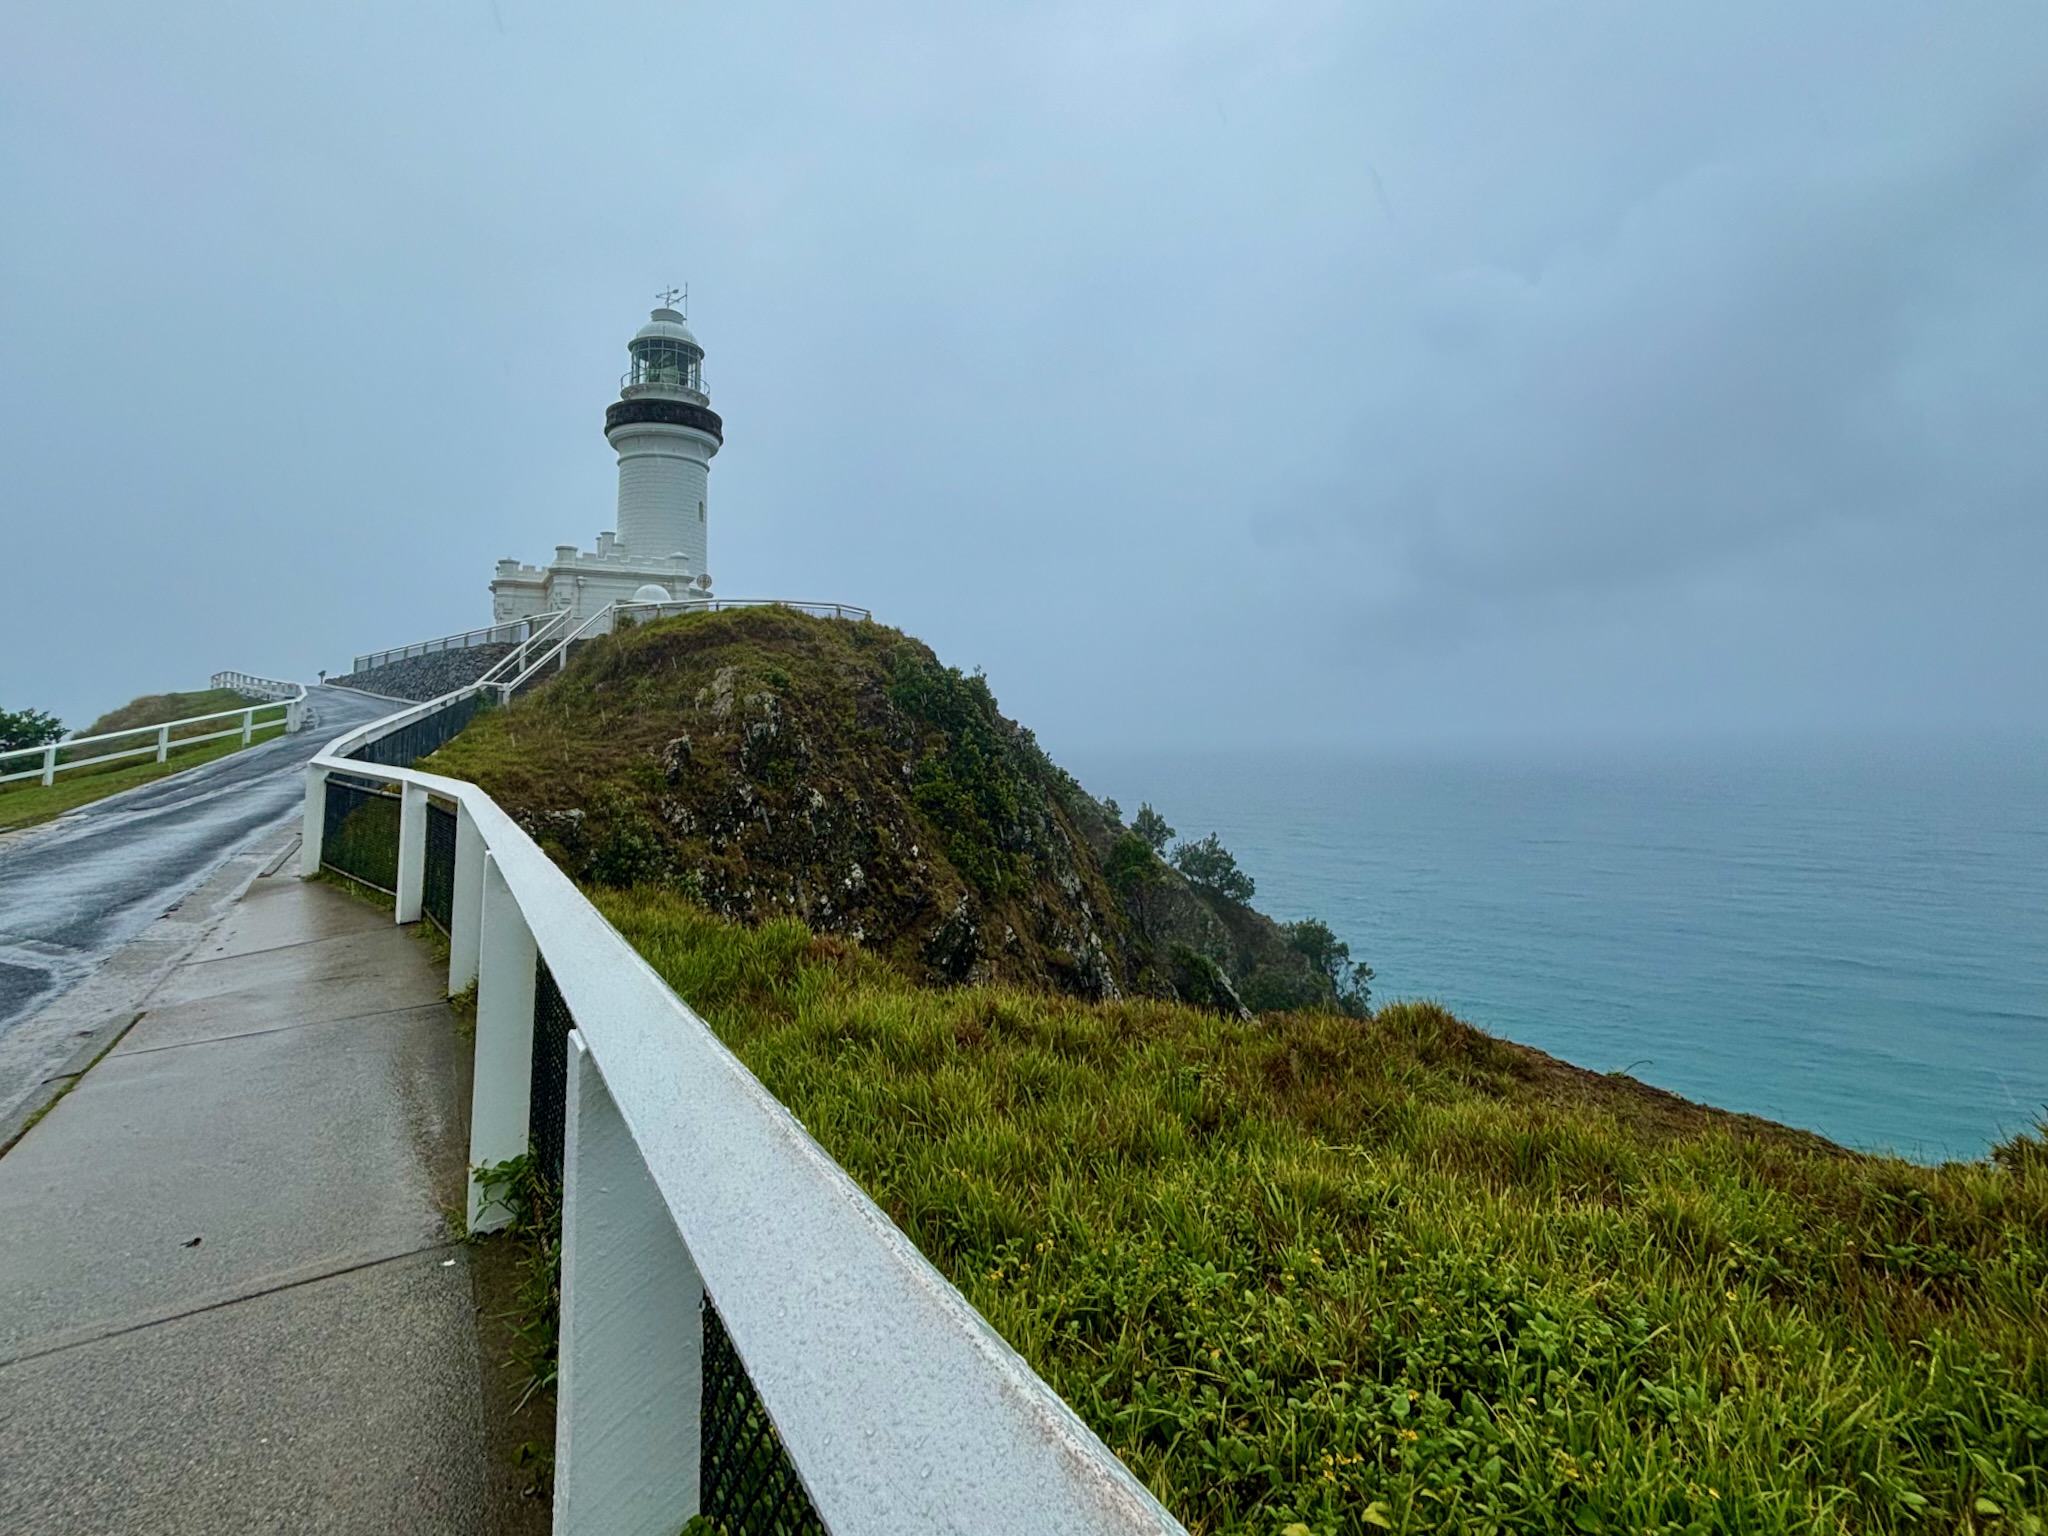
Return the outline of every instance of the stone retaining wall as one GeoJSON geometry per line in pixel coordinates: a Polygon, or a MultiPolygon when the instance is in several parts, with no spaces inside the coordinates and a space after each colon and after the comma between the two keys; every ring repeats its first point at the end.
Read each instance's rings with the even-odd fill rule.
{"type": "Polygon", "coordinates": [[[366,670],[328,678],[329,684],[358,689],[389,697],[413,701],[429,700],[473,682],[516,647],[512,642],[497,642],[408,658],[366,670]]]}

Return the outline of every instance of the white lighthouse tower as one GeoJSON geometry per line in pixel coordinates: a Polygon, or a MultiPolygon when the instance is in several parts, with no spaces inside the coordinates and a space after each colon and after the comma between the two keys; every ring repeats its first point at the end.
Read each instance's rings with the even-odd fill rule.
{"type": "Polygon", "coordinates": [[[722,441],[722,420],[710,410],[702,379],[703,350],[680,312],[665,305],[656,309],[628,345],[632,365],[622,384],[621,399],[606,410],[605,434],[618,456],[617,540],[631,558],[683,557],[698,574],[706,569],[708,468],[722,441]]]}
{"type": "Polygon", "coordinates": [[[627,345],[631,361],[618,398],[606,411],[605,436],[619,457],[616,530],[598,534],[594,551],[558,544],[554,560],[543,566],[500,560],[492,584],[494,623],[566,608],[585,618],[615,601],[708,599],[708,468],[722,443],[722,420],[710,407],[702,376],[703,351],[670,291],[627,345]]]}

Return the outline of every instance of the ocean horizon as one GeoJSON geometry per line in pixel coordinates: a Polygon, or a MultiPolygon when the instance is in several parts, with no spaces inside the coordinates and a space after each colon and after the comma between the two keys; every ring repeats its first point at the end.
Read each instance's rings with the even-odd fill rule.
{"type": "Polygon", "coordinates": [[[2040,1123],[2048,1107],[2048,756],[2029,743],[1989,742],[1931,745],[1751,742],[1617,749],[1596,753],[1370,755],[1335,752],[1076,752],[1070,764],[1090,793],[1117,798],[1127,818],[1148,800],[1187,838],[1216,832],[1259,886],[1255,904],[1280,920],[1321,916],[1377,971],[1373,999],[1434,998],[1479,1027],[1597,1071],[1621,1071],[1700,1102],[1807,1128],[1847,1146],[1930,1162],[1983,1157],[1993,1144],[2040,1123]]]}

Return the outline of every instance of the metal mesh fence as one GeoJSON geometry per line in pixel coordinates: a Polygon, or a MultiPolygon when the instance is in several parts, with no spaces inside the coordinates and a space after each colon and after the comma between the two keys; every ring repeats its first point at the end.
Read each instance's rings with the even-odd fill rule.
{"type": "MultiPolygon", "coordinates": [[[[703,1301],[703,1366],[701,1408],[700,1510],[714,1536],[829,1536],[709,1296],[703,1301]]],[[[568,1037],[574,1021],[544,958],[537,957],[529,1109],[529,1143],[536,1172],[559,1189],[563,1177],[568,1037]]]]}
{"type": "Polygon", "coordinates": [[[472,693],[456,700],[446,707],[355,750],[349,756],[386,766],[406,766],[436,750],[460,732],[486,701],[481,693],[472,693]]]}
{"type": "Polygon", "coordinates": [[[426,809],[425,846],[422,885],[422,911],[446,936],[451,930],[455,870],[457,814],[430,799],[426,809]]]}
{"type": "Polygon", "coordinates": [[[828,1536],[826,1531],[708,1295],[703,1306],[703,1367],[700,1508],[719,1536],[828,1536]]]}
{"type": "Polygon", "coordinates": [[[373,888],[389,893],[396,892],[400,802],[396,795],[385,793],[380,785],[331,773],[327,778],[321,856],[322,864],[373,888]]]}
{"type": "Polygon", "coordinates": [[[537,959],[529,1107],[529,1135],[536,1166],[546,1177],[559,1182],[563,1177],[568,1036],[574,1022],[544,959],[537,959]]]}

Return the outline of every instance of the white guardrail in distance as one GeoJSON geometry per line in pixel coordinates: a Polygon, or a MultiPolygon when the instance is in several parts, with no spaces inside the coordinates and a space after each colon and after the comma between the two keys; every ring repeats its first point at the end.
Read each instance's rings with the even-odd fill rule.
{"type": "Polygon", "coordinates": [[[266,700],[299,702],[305,700],[307,689],[300,683],[262,677],[237,671],[226,671],[213,674],[209,685],[215,689],[230,688],[247,696],[266,700]]]}
{"type": "Polygon", "coordinates": [[[133,757],[152,756],[157,763],[168,762],[171,749],[239,735],[244,746],[252,743],[256,732],[280,727],[288,734],[300,730],[307,716],[304,685],[254,678],[242,673],[216,673],[211,683],[214,688],[229,687],[271,702],[125,730],[78,737],[44,745],[0,751],[0,784],[38,777],[42,785],[50,786],[58,773],[133,757]],[[149,738],[142,744],[99,752],[87,757],[72,756],[78,749],[118,742],[132,742],[141,737],[149,738]],[[209,732],[180,735],[187,727],[231,719],[240,723],[209,732]],[[39,758],[35,767],[5,772],[10,759],[39,758]],[[256,715],[282,708],[279,718],[257,721],[256,715]]]}
{"type": "MultiPolygon", "coordinates": [[[[454,806],[449,933],[449,991],[478,985],[469,1156],[473,1171],[529,1151],[538,957],[568,1010],[554,1530],[562,1536],[673,1536],[699,1509],[708,1296],[813,1506],[833,1536],[891,1536],[927,1532],[1186,1536],[1179,1524],[637,954],[488,794],[466,782],[350,756],[481,691],[475,687],[397,713],[334,741],[309,764],[301,871],[319,871],[331,775],[397,790],[397,921],[418,919],[429,856],[429,798],[454,806]]],[[[468,1213],[479,1230],[503,1225],[472,1174],[468,1213]]]]}

